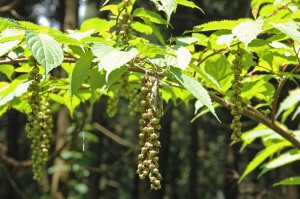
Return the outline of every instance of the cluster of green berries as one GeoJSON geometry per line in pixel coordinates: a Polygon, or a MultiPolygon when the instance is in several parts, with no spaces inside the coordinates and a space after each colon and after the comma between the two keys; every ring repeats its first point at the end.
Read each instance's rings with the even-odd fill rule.
{"type": "Polygon", "coordinates": [[[130,27],[131,21],[132,23],[132,18],[131,14],[126,12],[126,9],[125,12],[122,12],[119,17],[118,20],[118,27],[120,39],[122,43],[127,44],[128,44],[128,40],[131,39],[132,35],[132,31],[130,27]]]}
{"type": "Polygon", "coordinates": [[[140,178],[143,179],[147,176],[150,178],[151,188],[156,190],[161,188],[161,182],[162,177],[158,169],[159,166],[158,161],[158,156],[160,144],[160,141],[158,141],[159,135],[159,131],[161,127],[159,124],[160,119],[163,113],[162,108],[161,94],[159,93],[159,89],[160,85],[157,78],[145,75],[141,77],[142,86],[140,96],[140,106],[141,118],[139,121],[140,127],[139,142],[141,149],[141,151],[138,157],[138,167],[137,172],[140,178]]]}
{"type": "Polygon", "coordinates": [[[243,102],[243,98],[241,97],[242,87],[243,86],[241,82],[243,78],[243,76],[241,76],[242,70],[242,56],[245,52],[241,49],[237,49],[239,50],[233,50],[231,51],[235,58],[233,61],[232,69],[234,72],[234,78],[232,82],[233,93],[231,97],[232,102],[234,105],[232,108],[231,113],[234,117],[232,121],[231,128],[232,130],[233,128],[233,132],[231,136],[231,140],[234,142],[240,141],[241,139],[242,132],[241,131],[242,124],[241,124],[240,120],[242,116],[243,108],[242,106],[243,102]]]}
{"type": "Polygon", "coordinates": [[[120,85],[121,87],[119,91],[120,96],[124,97],[124,98],[129,100],[129,104],[130,116],[134,116],[138,111],[139,113],[139,98],[137,89],[134,88],[130,86],[129,77],[129,72],[126,72],[121,76],[120,81],[120,85]]]}
{"type": "Polygon", "coordinates": [[[118,99],[117,97],[110,97],[109,99],[108,97],[107,103],[107,107],[106,112],[110,118],[114,117],[116,114],[117,113],[118,99]]]}
{"type": "Polygon", "coordinates": [[[32,110],[28,117],[28,122],[25,128],[26,128],[27,135],[32,141],[31,147],[32,151],[32,155],[31,157],[33,164],[33,171],[34,175],[33,178],[40,181],[43,176],[43,166],[47,163],[48,159],[48,153],[50,146],[50,140],[52,136],[53,121],[50,109],[50,104],[45,99],[43,100],[40,94],[40,89],[39,84],[41,80],[42,76],[39,72],[39,68],[35,65],[33,69],[29,74],[29,77],[32,81],[28,88],[28,92],[30,93],[28,100],[30,106],[32,110]]]}

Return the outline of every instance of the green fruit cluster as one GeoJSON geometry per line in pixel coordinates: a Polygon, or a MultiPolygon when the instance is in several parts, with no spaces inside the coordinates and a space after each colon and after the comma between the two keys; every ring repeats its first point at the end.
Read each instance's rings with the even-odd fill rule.
{"type": "Polygon", "coordinates": [[[232,108],[231,113],[234,117],[232,121],[231,128],[233,131],[232,136],[231,134],[231,139],[233,142],[237,142],[241,140],[241,136],[242,134],[241,129],[242,125],[240,121],[240,120],[242,116],[243,108],[242,106],[243,102],[243,98],[241,97],[242,87],[243,86],[241,82],[243,78],[242,73],[242,57],[244,53],[245,52],[241,49],[237,49],[239,50],[232,50],[232,54],[236,57],[233,61],[232,69],[234,72],[234,78],[232,82],[233,93],[231,97],[232,102],[234,105],[232,108]]]}
{"type": "Polygon", "coordinates": [[[139,135],[141,151],[138,157],[138,167],[137,172],[140,178],[143,179],[148,175],[151,184],[151,188],[156,190],[161,188],[161,182],[162,177],[158,169],[159,166],[158,161],[158,156],[160,144],[160,141],[158,141],[159,135],[159,131],[161,127],[159,124],[160,119],[162,116],[161,95],[158,90],[159,86],[158,80],[154,77],[149,77],[146,75],[141,77],[142,85],[140,96],[140,106],[141,118],[139,121],[141,131],[139,135]]]}
{"type": "Polygon", "coordinates": [[[137,112],[139,112],[139,98],[137,89],[134,88],[130,86],[130,84],[128,80],[129,76],[129,72],[126,72],[121,76],[120,81],[120,85],[121,87],[119,91],[120,96],[121,96],[129,100],[129,104],[130,116],[132,116],[136,115],[137,112]]]}
{"type": "Polygon", "coordinates": [[[26,128],[27,135],[32,141],[31,147],[32,151],[32,155],[31,157],[33,164],[33,171],[34,175],[33,178],[40,181],[43,176],[43,166],[47,163],[48,159],[48,153],[50,146],[50,141],[52,134],[53,122],[51,112],[49,106],[51,105],[45,99],[43,100],[40,94],[40,89],[39,84],[42,76],[39,72],[39,68],[35,65],[33,69],[29,74],[29,77],[32,81],[28,88],[28,92],[30,93],[28,100],[31,107],[32,111],[28,116],[28,122],[26,128]]]}
{"type": "Polygon", "coordinates": [[[131,39],[132,35],[132,31],[130,27],[131,21],[132,23],[132,18],[131,14],[126,12],[126,9],[125,12],[122,12],[119,17],[118,20],[119,36],[121,37],[119,37],[122,43],[127,44],[128,44],[128,40],[131,39]]]}
{"type": "Polygon", "coordinates": [[[114,97],[110,97],[109,99],[108,97],[107,103],[107,107],[106,112],[110,118],[114,117],[116,115],[117,111],[118,102],[118,98],[114,97]]]}

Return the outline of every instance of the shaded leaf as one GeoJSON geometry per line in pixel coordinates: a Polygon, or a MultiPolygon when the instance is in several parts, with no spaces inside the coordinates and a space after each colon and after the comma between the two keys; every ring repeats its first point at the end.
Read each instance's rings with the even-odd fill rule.
{"type": "Polygon", "coordinates": [[[293,176],[295,177],[290,177],[280,181],[280,182],[274,184],[274,186],[283,185],[300,185],[300,176],[293,176]]]}
{"type": "Polygon", "coordinates": [[[61,64],[63,60],[63,52],[61,47],[59,43],[58,43],[50,36],[46,34],[38,34],[32,31],[27,31],[26,34],[26,39],[27,45],[29,48],[32,54],[35,58],[42,66],[45,70],[45,73],[48,74],[51,70],[55,68],[61,64]]]}
{"type": "Polygon", "coordinates": [[[77,61],[72,73],[70,86],[70,90],[71,96],[74,95],[78,94],[78,90],[84,81],[89,72],[90,67],[92,63],[93,57],[92,53],[91,52],[87,52],[87,53],[82,55],[77,61]]]}

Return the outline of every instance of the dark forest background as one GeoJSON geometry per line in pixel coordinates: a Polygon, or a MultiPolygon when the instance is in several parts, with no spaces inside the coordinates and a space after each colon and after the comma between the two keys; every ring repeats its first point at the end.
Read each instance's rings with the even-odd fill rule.
{"type": "MultiPolygon", "coordinates": [[[[121,99],[116,117],[110,118],[106,115],[107,99],[103,97],[93,107],[83,105],[78,108],[71,120],[68,110],[64,107],[57,105],[52,107],[56,122],[51,151],[51,160],[48,165],[47,176],[42,182],[38,183],[33,180],[30,164],[30,142],[26,137],[24,129],[26,122],[26,116],[14,110],[10,110],[0,118],[0,199],[7,199],[43,199],[52,198],[61,199],[65,198],[76,199],[108,199],[112,198],[129,199],[232,199],[299,199],[299,190],[295,187],[272,187],[280,175],[283,178],[296,171],[296,165],[287,166],[267,174],[258,179],[255,172],[238,185],[237,180],[249,162],[263,146],[259,142],[255,142],[240,154],[240,144],[230,147],[230,125],[232,117],[229,111],[221,108],[215,110],[222,121],[222,125],[210,114],[203,115],[191,123],[194,113],[193,105],[168,103],[164,105],[166,111],[162,119],[160,164],[160,168],[163,178],[161,190],[155,191],[151,190],[147,180],[141,181],[136,174],[138,147],[138,117],[128,117],[127,101],[121,99]],[[85,128],[81,128],[85,121],[89,121],[85,128]]],[[[109,18],[109,12],[98,12],[104,0],[0,0],[0,16],[29,21],[63,30],[76,29],[85,19],[93,17],[109,18]]],[[[186,30],[190,30],[194,26],[213,20],[232,19],[251,17],[250,0],[195,0],[196,4],[204,10],[205,14],[199,11],[180,7],[172,17],[171,22],[172,26],[165,30],[165,38],[181,35],[186,30]]],[[[152,2],[138,0],[136,6],[156,10],[152,2]]],[[[249,130],[254,127],[256,123],[243,117],[243,131],[249,130]]],[[[56,75],[64,77],[64,71],[56,70],[56,75]]]]}

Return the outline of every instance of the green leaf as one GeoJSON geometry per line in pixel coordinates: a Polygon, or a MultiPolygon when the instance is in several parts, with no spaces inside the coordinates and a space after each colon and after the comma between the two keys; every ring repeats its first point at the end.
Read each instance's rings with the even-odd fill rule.
{"type": "Polygon", "coordinates": [[[175,57],[173,56],[166,55],[166,62],[170,65],[174,67],[179,68],[183,70],[185,70],[188,66],[191,60],[191,55],[189,51],[184,47],[180,46],[181,47],[176,46],[174,48],[173,46],[172,52],[174,49],[174,53],[175,57]]]}
{"type": "Polygon", "coordinates": [[[283,185],[300,185],[300,176],[293,176],[295,177],[290,177],[280,181],[280,182],[274,184],[274,186],[283,185]]]}
{"type": "Polygon", "coordinates": [[[12,19],[6,18],[1,18],[0,16],[0,31],[4,30],[5,29],[10,27],[14,27],[19,26],[19,23],[16,21],[12,19]]]}
{"type": "Polygon", "coordinates": [[[240,178],[238,182],[240,183],[245,177],[255,169],[264,161],[269,157],[277,152],[283,148],[291,145],[288,141],[282,141],[284,142],[274,144],[260,151],[252,160],[247,166],[246,169],[240,178]]]}
{"type": "Polygon", "coordinates": [[[107,72],[106,77],[106,81],[107,79],[109,74],[114,70],[121,67],[122,66],[127,63],[139,54],[138,50],[134,48],[130,48],[129,51],[120,51],[110,46],[101,44],[94,44],[91,48],[92,51],[94,55],[98,58],[99,62],[99,70],[103,69],[107,72]]]}
{"type": "Polygon", "coordinates": [[[265,126],[261,124],[260,124],[256,127],[255,128],[243,133],[242,137],[243,141],[243,144],[240,150],[241,151],[243,151],[247,145],[251,144],[255,139],[260,138],[267,137],[265,136],[271,135],[275,133],[273,130],[269,129],[265,126]]]}
{"type": "Polygon", "coordinates": [[[88,53],[83,54],[77,61],[72,73],[70,86],[70,90],[71,96],[78,94],[78,90],[84,81],[89,72],[90,67],[92,63],[93,58],[93,54],[90,52],[86,52],[88,53]]]}
{"type": "Polygon", "coordinates": [[[27,81],[27,75],[21,75],[15,79],[8,85],[0,90],[0,106],[1,106],[5,105],[11,101],[16,97],[18,97],[27,92],[27,87],[28,87],[30,83],[29,81],[25,82],[26,79],[27,81]]]}
{"type": "Polygon", "coordinates": [[[4,55],[10,51],[17,46],[18,46],[18,44],[22,41],[20,40],[11,40],[13,41],[9,41],[2,43],[0,43],[0,57],[4,55]]]}
{"type": "Polygon", "coordinates": [[[145,23],[145,24],[149,25],[152,29],[154,33],[154,34],[157,38],[161,44],[165,46],[165,42],[163,37],[161,33],[157,27],[149,20],[145,18],[143,19],[145,23]]]}
{"type": "Polygon", "coordinates": [[[165,49],[162,48],[162,47],[149,43],[138,43],[136,46],[141,55],[145,56],[146,57],[153,58],[157,55],[165,55],[166,53],[165,49]]]}
{"type": "Polygon", "coordinates": [[[26,39],[27,45],[35,58],[42,66],[45,70],[45,74],[48,74],[51,70],[55,68],[61,64],[63,60],[63,52],[61,47],[59,43],[58,43],[50,36],[46,34],[38,34],[32,31],[27,31],[26,34],[26,39]]]}
{"type": "Polygon", "coordinates": [[[289,95],[282,101],[279,107],[278,112],[277,112],[275,117],[278,118],[279,115],[284,111],[290,108],[290,107],[295,105],[300,102],[300,88],[299,88],[289,91],[289,95]]]}
{"type": "Polygon", "coordinates": [[[80,30],[84,32],[84,31],[93,30],[94,30],[94,34],[96,32],[100,33],[105,32],[109,32],[110,28],[114,25],[112,23],[107,21],[108,20],[97,18],[92,18],[85,20],[81,25],[81,26],[80,30]]]}
{"type": "Polygon", "coordinates": [[[224,29],[227,30],[232,30],[239,22],[236,20],[224,20],[220,21],[213,21],[199,25],[198,25],[193,28],[193,32],[211,31],[224,29]]]}
{"type": "Polygon", "coordinates": [[[153,30],[152,30],[151,26],[145,24],[140,22],[134,21],[131,24],[131,28],[137,31],[138,32],[142,33],[147,34],[147,35],[152,34],[153,30]]]}
{"type": "Polygon", "coordinates": [[[143,8],[138,8],[134,10],[132,14],[133,17],[139,17],[143,19],[147,19],[151,22],[159,24],[167,24],[167,21],[164,19],[158,14],[154,12],[147,10],[146,10],[143,8]]]}
{"type": "Polygon", "coordinates": [[[218,82],[208,73],[203,69],[192,64],[191,67],[192,68],[203,78],[208,85],[215,89],[219,91],[222,91],[222,89],[218,82]]]}
{"type": "Polygon", "coordinates": [[[165,13],[167,17],[167,22],[169,23],[171,15],[174,10],[176,4],[176,0],[151,0],[155,5],[157,10],[165,12],[165,13]]]}
{"type": "Polygon", "coordinates": [[[259,18],[255,21],[249,21],[243,22],[239,24],[235,27],[233,28],[232,32],[236,37],[239,40],[244,43],[246,50],[248,45],[252,40],[256,39],[257,35],[261,33],[263,29],[262,28],[264,21],[262,18],[259,18]]]}
{"type": "Polygon", "coordinates": [[[258,178],[267,172],[273,170],[277,168],[296,161],[300,160],[300,151],[297,149],[292,149],[287,152],[280,155],[276,158],[269,162],[270,163],[265,164],[263,169],[259,175],[258,178]]]}
{"type": "Polygon", "coordinates": [[[259,11],[260,6],[263,4],[269,3],[273,3],[275,1],[273,0],[252,0],[251,3],[252,13],[255,19],[256,17],[257,19],[257,15],[259,11]]]}
{"type": "Polygon", "coordinates": [[[205,62],[204,69],[205,71],[217,81],[222,88],[223,92],[226,92],[231,86],[231,81],[234,77],[233,76],[232,71],[230,68],[230,64],[225,55],[221,54],[220,54],[213,56],[205,62]]]}
{"type": "Polygon", "coordinates": [[[288,22],[283,24],[278,24],[272,23],[270,24],[280,31],[287,35],[294,40],[295,40],[300,43],[300,32],[297,30],[299,27],[296,23],[292,22],[288,22]]]}
{"type": "Polygon", "coordinates": [[[183,6],[191,8],[195,8],[203,12],[201,13],[204,13],[204,11],[193,2],[188,0],[177,0],[176,3],[183,6]]]}
{"type": "Polygon", "coordinates": [[[12,65],[4,64],[5,65],[0,65],[0,72],[1,72],[6,75],[6,76],[10,81],[11,79],[11,77],[14,72],[14,67],[12,65]]]}
{"type": "Polygon", "coordinates": [[[207,107],[208,107],[210,111],[217,119],[220,123],[220,121],[216,114],[213,105],[212,107],[212,102],[210,97],[208,93],[200,83],[194,79],[180,72],[180,70],[173,68],[170,69],[175,78],[180,82],[180,84],[183,86],[195,97],[203,104],[207,107]]]}

